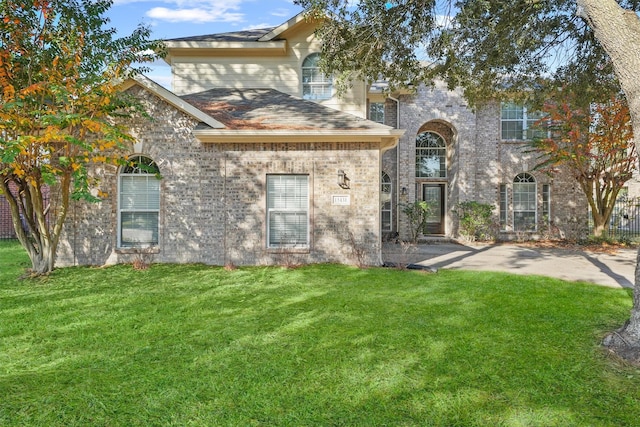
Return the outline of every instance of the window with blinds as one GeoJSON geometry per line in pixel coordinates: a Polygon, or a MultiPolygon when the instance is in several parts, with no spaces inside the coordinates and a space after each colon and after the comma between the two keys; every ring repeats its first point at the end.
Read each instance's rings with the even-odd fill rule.
{"type": "Polygon", "coordinates": [[[137,156],[130,159],[128,165],[122,168],[119,177],[119,190],[118,201],[119,223],[118,246],[123,248],[132,247],[144,247],[158,244],[158,237],[160,202],[160,190],[159,169],[153,161],[143,156],[137,156]]]}
{"type": "Polygon", "coordinates": [[[268,247],[305,247],[309,245],[309,193],[308,188],[309,184],[307,175],[267,175],[267,237],[268,247]]]}

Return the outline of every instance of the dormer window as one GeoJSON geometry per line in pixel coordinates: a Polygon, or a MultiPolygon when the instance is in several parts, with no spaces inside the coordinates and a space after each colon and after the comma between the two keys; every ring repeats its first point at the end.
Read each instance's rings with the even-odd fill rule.
{"type": "Polygon", "coordinates": [[[302,93],[304,99],[313,100],[317,100],[330,99],[332,95],[332,78],[322,73],[318,65],[320,58],[320,53],[313,53],[305,58],[302,65],[302,93]]]}

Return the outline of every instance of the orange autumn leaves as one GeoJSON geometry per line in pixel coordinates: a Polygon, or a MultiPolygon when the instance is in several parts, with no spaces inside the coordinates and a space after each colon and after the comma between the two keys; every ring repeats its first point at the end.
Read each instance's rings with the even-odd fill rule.
{"type": "Polygon", "coordinates": [[[539,169],[554,171],[557,166],[566,167],[576,180],[585,195],[590,208],[594,226],[593,231],[594,235],[599,236],[605,232],[619,193],[637,168],[638,158],[632,130],[630,113],[626,100],[621,96],[613,96],[607,102],[595,103],[579,102],[578,97],[569,92],[562,92],[545,103],[543,110],[547,115],[537,123],[539,128],[548,133],[548,137],[534,140],[531,144],[540,156],[539,169]]]}
{"type": "Polygon", "coordinates": [[[3,11],[0,57],[0,174],[4,176],[13,175],[20,180],[29,177],[36,180],[69,174],[78,179],[84,179],[87,163],[119,163],[117,148],[130,138],[113,124],[109,117],[111,102],[117,96],[113,73],[103,79],[87,79],[83,72],[86,67],[85,51],[89,42],[82,28],[75,29],[72,33],[60,31],[56,24],[60,19],[60,11],[56,14],[51,3],[47,1],[13,2],[8,0],[3,11]]]}

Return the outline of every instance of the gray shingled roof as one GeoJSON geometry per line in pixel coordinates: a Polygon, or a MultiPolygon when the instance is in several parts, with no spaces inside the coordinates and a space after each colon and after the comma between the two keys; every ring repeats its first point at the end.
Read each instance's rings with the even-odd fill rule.
{"type": "Polygon", "coordinates": [[[276,27],[269,27],[271,28],[255,29],[242,31],[222,33],[187,37],[168,39],[164,41],[173,42],[173,41],[180,42],[184,41],[201,42],[218,42],[222,41],[235,42],[245,42],[258,41],[263,36],[271,31],[276,27]]]}
{"type": "Polygon", "coordinates": [[[313,130],[345,130],[350,131],[361,130],[377,130],[392,129],[387,126],[305,100],[271,89],[227,89],[217,88],[197,93],[181,96],[182,99],[225,125],[229,129],[251,129],[255,130],[268,129],[313,130]]]}

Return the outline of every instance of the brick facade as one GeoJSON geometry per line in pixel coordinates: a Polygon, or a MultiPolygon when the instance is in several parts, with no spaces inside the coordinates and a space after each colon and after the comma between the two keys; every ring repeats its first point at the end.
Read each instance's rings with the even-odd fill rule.
{"type": "MultiPolygon", "coordinates": [[[[141,118],[131,125],[137,141],[125,155],[142,154],[157,162],[162,175],[159,244],[153,255],[154,262],[194,262],[218,265],[231,263],[236,265],[331,262],[353,264],[362,262],[372,265],[380,263],[379,185],[373,184],[379,182],[381,157],[379,144],[371,142],[259,143],[201,143],[192,134],[197,122],[147,91],[136,88],[132,90],[146,105],[153,121],[141,118]],[[266,175],[273,174],[303,174],[309,176],[310,208],[310,244],[308,250],[284,250],[268,249],[266,242],[266,175]],[[350,179],[350,188],[344,189],[337,185],[337,172],[344,169],[350,179]],[[349,196],[349,204],[334,204],[332,198],[337,195],[349,196]]],[[[117,170],[114,166],[94,170],[101,178],[100,189],[110,196],[98,204],[73,202],[58,255],[57,265],[97,265],[130,262],[137,256],[134,250],[117,248],[117,170]]]]}
{"type": "MultiPolygon", "coordinates": [[[[543,224],[528,238],[552,232],[557,236],[576,237],[586,230],[587,210],[583,194],[575,181],[561,169],[552,175],[535,171],[535,154],[527,153],[524,143],[501,141],[499,103],[488,104],[472,111],[459,93],[437,86],[433,88],[421,87],[415,93],[386,99],[385,122],[407,130],[396,147],[382,154],[378,144],[370,142],[331,142],[202,143],[192,134],[200,122],[148,91],[136,86],[131,91],[144,102],[152,119],[139,118],[128,124],[136,141],[124,155],[142,154],[157,162],[162,175],[159,244],[153,251],[154,262],[193,262],[221,265],[333,262],[379,264],[381,239],[391,237],[409,238],[409,224],[402,210],[403,204],[422,199],[424,186],[442,186],[444,196],[443,229],[438,234],[457,238],[458,227],[454,209],[458,202],[475,201],[493,204],[496,223],[499,215],[500,185],[506,186],[508,201],[507,223],[499,236],[504,239],[521,238],[513,229],[513,179],[518,173],[529,172],[536,178],[538,211],[542,210],[542,188],[548,184],[551,189],[550,225],[543,224]],[[310,245],[308,250],[284,251],[267,248],[265,185],[267,174],[303,174],[309,176],[310,206],[310,245]],[[437,133],[446,141],[447,176],[443,178],[416,178],[416,135],[426,131],[437,133]],[[384,237],[380,231],[380,171],[388,173],[393,183],[392,233],[384,237]],[[351,180],[349,190],[337,186],[337,172],[341,168],[351,180]],[[349,205],[333,204],[333,196],[349,195],[349,205]]],[[[100,178],[99,189],[110,195],[98,204],[73,201],[58,254],[57,265],[97,265],[130,262],[138,255],[130,249],[117,249],[117,167],[100,165],[92,172],[100,178]]]]}
{"type": "Polygon", "coordinates": [[[400,109],[398,126],[406,131],[397,148],[384,154],[382,168],[393,176],[396,194],[394,202],[394,234],[398,233],[401,239],[406,239],[410,236],[408,219],[401,211],[403,205],[423,198],[422,190],[425,185],[444,185],[444,236],[458,237],[458,225],[454,211],[456,204],[466,201],[475,201],[493,205],[496,224],[499,216],[500,184],[506,185],[508,200],[507,223],[500,232],[499,239],[512,239],[519,236],[513,230],[513,180],[518,173],[527,172],[535,177],[537,186],[538,212],[542,212],[542,185],[551,185],[551,210],[550,223],[543,224],[543,220],[539,214],[537,233],[529,233],[527,237],[536,238],[551,231],[557,236],[576,237],[585,233],[588,212],[585,198],[576,182],[566,171],[558,170],[551,175],[534,170],[536,163],[535,154],[527,152],[527,145],[521,142],[502,141],[500,134],[500,102],[490,103],[472,110],[458,91],[449,91],[443,84],[432,87],[420,87],[413,94],[398,96],[399,104],[389,99],[386,105],[386,125],[396,125],[395,107],[400,109]],[[441,136],[447,143],[447,178],[416,178],[416,138],[419,132],[432,131],[441,136]]]}
{"type": "MultiPolygon", "coordinates": [[[[17,237],[13,224],[10,205],[4,195],[0,194],[0,239],[16,239],[17,237]]],[[[43,200],[45,204],[49,201],[49,187],[45,185],[42,188],[43,200]]],[[[16,196],[18,191],[16,185],[10,182],[9,187],[11,192],[16,196]]],[[[27,225],[22,213],[21,214],[21,220],[23,228],[26,230],[27,225]]],[[[47,222],[49,219],[47,215],[47,222]]]]}

